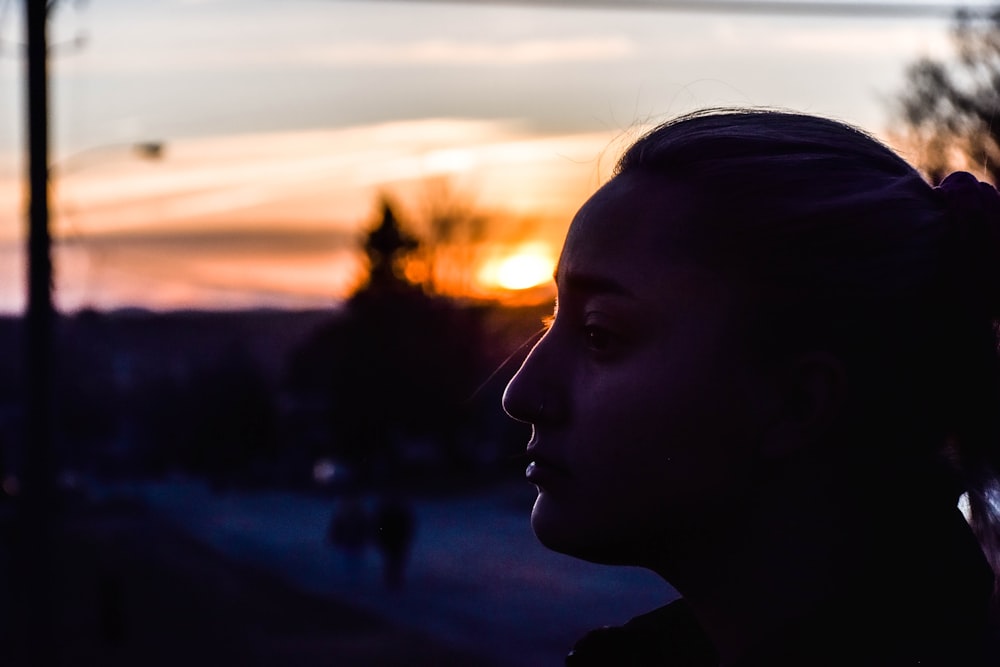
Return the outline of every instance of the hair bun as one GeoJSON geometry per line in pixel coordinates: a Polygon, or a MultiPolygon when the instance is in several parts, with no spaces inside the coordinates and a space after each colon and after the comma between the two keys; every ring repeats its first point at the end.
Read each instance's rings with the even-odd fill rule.
{"type": "Polygon", "coordinates": [[[987,309],[992,316],[1000,317],[1000,192],[991,184],[979,181],[975,176],[960,170],[949,175],[934,190],[943,205],[955,244],[954,262],[960,276],[964,277],[960,284],[963,292],[971,299],[970,305],[987,309]]]}

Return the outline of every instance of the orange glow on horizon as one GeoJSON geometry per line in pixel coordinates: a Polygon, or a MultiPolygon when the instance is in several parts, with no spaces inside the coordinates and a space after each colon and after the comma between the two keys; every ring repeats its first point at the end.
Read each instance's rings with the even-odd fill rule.
{"type": "MultiPolygon", "coordinates": [[[[64,171],[53,188],[52,230],[56,240],[56,302],[69,312],[85,306],[165,308],[246,306],[256,298],[267,304],[312,302],[325,294],[335,301],[345,298],[358,285],[358,245],[381,193],[388,193],[400,202],[403,218],[419,223],[428,183],[443,178],[471,210],[490,219],[485,236],[469,246],[457,244],[431,265],[411,268],[410,280],[432,281],[434,290],[455,297],[528,299],[533,288],[551,280],[552,251],[544,245],[560,238],[574,209],[601,184],[610,161],[602,159],[615,143],[611,133],[538,134],[503,120],[426,119],[336,129],[167,141],[161,160],[137,161],[127,153],[108,152],[64,171]],[[337,235],[344,244],[322,257],[318,237],[337,235]]],[[[0,310],[13,311],[23,308],[21,237],[23,209],[19,179],[0,177],[0,244],[10,260],[5,289],[0,284],[0,310]]]]}
{"type": "Polygon", "coordinates": [[[548,245],[540,242],[522,244],[508,254],[494,259],[485,263],[477,276],[479,282],[490,287],[497,287],[510,291],[519,291],[541,286],[551,281],[555,264],[555,260],[548,245]]]}

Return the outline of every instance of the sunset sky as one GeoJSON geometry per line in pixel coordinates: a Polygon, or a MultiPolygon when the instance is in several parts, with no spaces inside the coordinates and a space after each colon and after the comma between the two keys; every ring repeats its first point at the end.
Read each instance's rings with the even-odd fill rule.
{"type": "MultiPolygon", "coordinates": [[[[353,247],[359,232],[373,221],[378,192],[393,193],[405,213],[418,220],[430,196],[427,181],[447,181],[449,192],[494,219],[487,242],[474,255],[480,280],[494,280],[506,270],[536,271],[547,255],[552,258],[575,208],[599,185],[625,142],[650,123],[697,107],[729,104],[779,106],[835,116],[885,136],[889,128],[891,96],[900,89],[906,64],[921,56],[949,54],[948,19],[593,9],[512,5],[312,0],[93,0],[79,4],[62,2],[53,20],[52,106],[54,231],[62,241],[56,255],[57,304],[62,308],[311,306],[331,304],[354,285],[360,264],[353,247]],[[163,157],[152,161],[130,147],[150,141],[164,142],[163,157]],[[503,263],[522,250],[521,263],[503,263]]],[[[21,2],[0,0],[0,312],[19,312],[23,307],[21,151],[24,143],[21,2]]]]}

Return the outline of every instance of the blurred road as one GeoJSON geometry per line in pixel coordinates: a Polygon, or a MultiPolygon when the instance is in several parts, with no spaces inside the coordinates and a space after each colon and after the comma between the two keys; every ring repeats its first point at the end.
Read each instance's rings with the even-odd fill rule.
{"type": "MultiPolygon", "coordinates": [[[[526,483],[502,485],[474,494],[412,498],[417,534],[403,590],[389,591],[383,585],[377,554],[370,549],[356,570],[323,539],[337,499],[286,492],[212,492],[204,482],[187,478],[169,481],[106,486],[93,490],[105,499],[138,499],[189,537],[243,568],[275,575],[295,590],[360,609],[399,628],[476,659],[471,664],[526,667],[560,665],[569,646],[587,630],[605,624],[619,623],[673,599],[673,591],[657,577],[639,569],[599,567],[549,552],[536,542],[527,521],[534,490],[526,483]]],[[[364,500],[371,506],[377,499],[369,496],[364,500]]]]}
{"type": "Polygon", "coordinates": [[[300,592],[269,572],[241,565],[193,539],[139,503],[122,499],[109,503],[73,507],[54,541],[54,569],[51,580],[55,601],[47,653],[25,632],[9,593],[25,574],[8,568],[12,533],[6,531],[0,550],[0,638],[0,664],[11,667],[179,667],[238,665],[242,667],[307,666],[311,667],[403,665],[457,667],[489,664],[479,655],[462,652],[333,599],[300,592]]]}

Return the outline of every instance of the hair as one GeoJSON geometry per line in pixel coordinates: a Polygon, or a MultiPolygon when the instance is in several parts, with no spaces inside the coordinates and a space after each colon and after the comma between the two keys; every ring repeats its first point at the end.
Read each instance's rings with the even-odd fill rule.
{"type": "Polygon", "coordinates": [[[1000,317],[1000,194],[965,172],[954,174],[936,189],[900,156],[865,132],[835,120],[781,111],[711,109],[669,120],[638,139],[619,160],[614,175],[643,174],[691,193],[693,209],[680,236],[681,247],[699,261],[740,281],[759,296],[756,321],[759,337],[776,351],[821,344],[842,357],[848,372],[855,426],[862,425],[878,436],[876,452],[867,437],[861,462],[882,473],[931,465],[941,476],[952,503],[967,492],[970,523],[995,571],[1000,574],[1000,514],[997,507],[1000,460],[1000,365],[997,322],[1000,317]]]}

